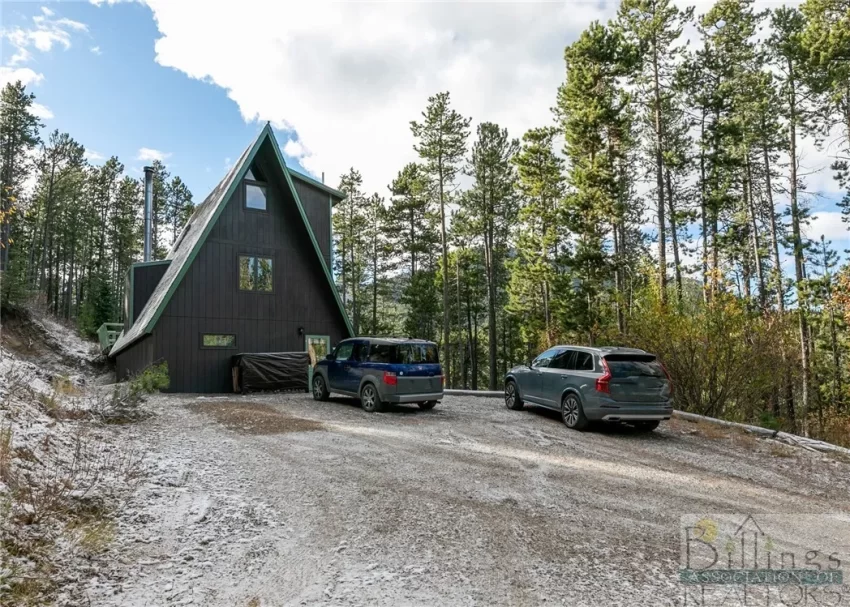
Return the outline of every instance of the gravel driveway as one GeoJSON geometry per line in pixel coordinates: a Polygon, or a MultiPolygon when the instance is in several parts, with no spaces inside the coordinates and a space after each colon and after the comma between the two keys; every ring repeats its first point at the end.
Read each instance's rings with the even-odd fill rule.
{"type": "Polygon", "coordinates": [[[700,512],[847,512],[850,489],[850,463],[816,454],[676,420],[647,435],[609,427],[583,433],[567,430],[556,414],[537,409],[509,412],[498,399],[449,396],[432,412],[401,406],[380,414],[365,414],[351,398],[319,403],[302,394],[219,397],[160,396],[151,403],[158,416],[128,431],[147,452],[153,475],[133,497],[119,523],[111,565],[94,576],[86,589],[92,605],[161,605],[184,604],[234,606],[344,604],[369,605],[680,605],[678,527],[680,514],[700,512]]]}

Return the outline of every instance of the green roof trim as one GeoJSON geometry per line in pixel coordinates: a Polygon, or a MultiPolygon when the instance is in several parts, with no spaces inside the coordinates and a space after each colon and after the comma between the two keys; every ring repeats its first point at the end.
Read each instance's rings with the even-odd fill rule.
{"type": "Polygon", "coordinates": [[[206,223],[200,236],[195,242],[192,250],[187,259],[182,265],[176,278],[172,281],[166,294],[150,321],[144,329],[144,333],[151,333],[168,304],[200,251],[208,235],[217,222],[225,206],[229,202],[244,178],[245,174],[251,165],[264,140],[263,134],[270,127],[266,125],[261,134],[255,141],[250,150],[247,157],[243,157],[241,164],[224,195],[220,198],[212,216],[206,223]]]}
{"type": "MultiPolygon", "coordinates": [[[[190,221],[203,221],[203,231],[195,237],[190,253],[183,259],[178,261],[179,269],[176,274],[168,275],[176,268],[173,263],[161,280],[168,281],[168,287],[163,297],[156,298],[154,292],[137,320],[141,323],[149,305],[157,305],[142,329],[132,326],[126,335],[122,335],[109,353],[113,356],[153,330],[175,292],[185,276],[226,206],[243,180],[245,174],[265,141],[269,139],[309,237],[350,336],[354,335],[353,327],[340,298],[334,281],[322,254],[293,182],[270,125],[267,124],[249,149],[244,152],[234,168],[216,188],[205,202],[198,206],[190,221]],[[215,205],[209,218],[202,217],[206,204],[215,205]],[[229,180],[226,191],[222,196],[215,192],[229,180]]],[[[172,258],[163,262],[169,262],[181,256],[182,252],[172,251],[172,258]]]]}
{"type": "Polygon", "coordinates": [[[321,182],[311,177],[287,167],[287,169],[292,177],[298,180],[313,186],[331,195],[338,202],[346,198],[345,192],[332,188],[321,182]]]}

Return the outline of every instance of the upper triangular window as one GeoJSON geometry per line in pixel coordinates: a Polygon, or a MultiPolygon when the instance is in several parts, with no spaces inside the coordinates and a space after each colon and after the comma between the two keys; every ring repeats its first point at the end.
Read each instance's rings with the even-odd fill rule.
{"type": "Polygon", "coordinates": [[[245,179],[256,181],[265,181],[262,174],[256,166],[251,166],[247,171],[245,175],[245,179]]]}

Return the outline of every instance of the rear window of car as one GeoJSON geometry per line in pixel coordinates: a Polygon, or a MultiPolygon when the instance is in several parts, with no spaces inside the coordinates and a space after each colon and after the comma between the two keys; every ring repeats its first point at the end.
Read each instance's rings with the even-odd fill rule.
{"type": "Polygon", "coordinates": [[[404,343],[396,345],[397,356],[394,362],[398,364],[434,364],[439,363],[438,351],[435,344],[404,343]]]}
{"type": "Polygon", "coordinates": [[[439,363],[438,351],[436,345],[432,344],[406,343],[400,344],[372,344],[370,350],[368,360],[370,362],[390,364],[420,364],[439,363]]]}
{"type": "Polygon", "coordinates": [[[666,377],[662,367],[653,357],[647,356],[636,356],[629,358],[619,356],[605,358],[611,373],[614,378],[621,378],[643,376],[662,378],[666,377]]]}

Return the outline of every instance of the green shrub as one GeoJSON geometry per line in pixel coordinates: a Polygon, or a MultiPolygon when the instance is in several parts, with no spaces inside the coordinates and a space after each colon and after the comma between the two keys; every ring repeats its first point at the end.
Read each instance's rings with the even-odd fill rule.
{"type": "Polygon", "coordinates": [[[104,422],[116,424],[130,423],[147,418],[149,414],[140,408],[145,396],[168,388],[170,384],[167,362],[162,362],[151,366],[129,379],[127,383],[117,385],[113,391],[96,402],[92,408],[93,413],[104,422]]]}
{"type": "Polygon", "coordinates": [[[140,373],[131,379],[129,383],[130,397],[136,399],[140,399],[146,394],[154,393],[169,388],[170,381],[167,362],[162,362],[157,364],[149,366],[140,373]]]}

